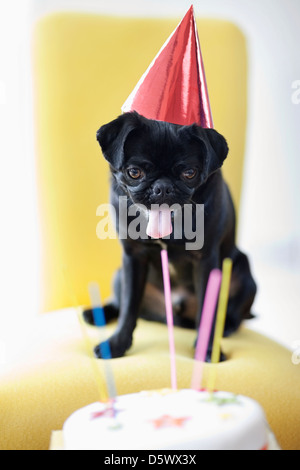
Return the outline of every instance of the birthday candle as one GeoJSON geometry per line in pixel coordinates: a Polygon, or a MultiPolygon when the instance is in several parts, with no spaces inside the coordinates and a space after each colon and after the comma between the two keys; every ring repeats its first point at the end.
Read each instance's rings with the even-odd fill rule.
{"type": "Polygon", "coordinates": [[[171,367],[171,385],[173,390],[177,389],[176,363],[175,352],[174,327],[173,329],[173,312],[171,296],[171,289],[169,273],[168,260],[168,254],[166,250],[162,248],[161,253],[161,257],[164,287],[165,301],[166,314],[168,330],[169,340],[170,355],[171,367]]]}
{"type": "Polygon", "coordinates": [[[105,361],[104,360],[104,365],[107,385],[109,396],[111,399],[116,397],[116,390],[114,378],[109,359],[112,359],[109,343],[106,339],[105,329],[106,323],[104,312],[101,301],[99,286],[95,282],[91,282],[88,287],[92,306],[92,309],[94,318],[94,322],[96,326],[100,327],[100,348],[102,357],[105,361]]]}
{"type": "MultiPolygon", "coordinates": [[[[109,396],[102,377],[99,370],[96,358],[93,356],[91,356],[91,363],[93,371],[95,381],[98,388],[99,393],[101,402],[109,402],[109,396]]],[[[85,344],[86,350],[90,356],[92,349],[92,344],[86,331],[86,325],[82,317],[82,309],[79,307],[77,307],[77,314],[78,318],[81,328],[85,344]]]]}
{"type": "Polygon", "coordinates": [[[197,341],[195,353],[195,360],[191,384],[191,388],[197,390],[200,388],[203,370],[203,363],[206,358],[213,322],[221,280],[222,275],[220,270],[215,269],[211,271],[208,281],[203,306],[197,341]]]}
{"type": "Polygon", "coordinates": [[[98,367],[97,361],[95,357],[91,355],[92,348],[92,344],[86,330],[86,325],[83,319],[82,314],[82,309],[77,298],[75,289],[71,281],[71,277],[69,272],[67,266],[63,266],[62,270],[64,277],[73,305],[76,310],[79,323],[82,333],[85,345],[86,350],[91,359],[91,363],[93,371],[94,378],[98,389],[100,400],[102,402],[109,402],[109,397],[103,379],[98,367]]]}
{"type": "MultiPolygon", "coordinates": [[[[228,303],[230,284],[232,268],[232,260],[228,258],[223,260],[222,273],[222,280],[218,305],[216,319],[214,334],[213,347],[212,351],[211,362],[214,364],[218,363],[220,359],[221,349],[221,341],[223,336],[228,303]]],[[[211,391],[215,389],[216,373],[216,368],[212,368],[210,371],[207,388],[211,391]]]]}

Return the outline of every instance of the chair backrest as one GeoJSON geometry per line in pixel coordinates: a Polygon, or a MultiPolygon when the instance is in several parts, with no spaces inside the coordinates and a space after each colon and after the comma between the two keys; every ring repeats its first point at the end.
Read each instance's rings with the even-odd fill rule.
{"type": "MultiPolygon", "coordinates": [[[[118,240],[99,240],[96,235],[96,227],[99,220],[95,212],[99,205],[109,201],[109,182],[108,165],[102,156],[95,135],[100,126],[121,114],[121,106],[164,42],[178,23],[179,19],[122,18],[69,12],[54,14],[40,19],[35,26],[33,40],[34,86],[37,170],[42,251],[42,274],[41,311],[49,311],[77,304],[89,305],[88,282],[95,281],[99,283],[103,300],[110,296],[113,273],[120,263],[121,248],[118,240]]],[[[247,91],[247,55],[245,38],[239,29],[229,22],[206,19],[201,19],[197,21],[215,128],[226,137],[230,148],[230,154],[224,166],[224,174],[230,186],[237,209],[239,204],[242,176],[246,125],[247,91]]]]}

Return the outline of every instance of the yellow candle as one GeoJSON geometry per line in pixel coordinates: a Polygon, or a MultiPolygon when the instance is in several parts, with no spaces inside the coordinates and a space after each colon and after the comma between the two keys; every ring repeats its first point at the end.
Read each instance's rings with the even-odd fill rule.
{"type": "MultiPolygon", "coordinates": [[[[220,361],[221,347],[221,341],[223,336],[228,303],[230,284],[232,268],[232,260],[228,258],[223,260],[222,273],[222,281],[221,285],[215,325],[213,345],[211,360],[211,364],[216,364],[220,361]]],[[[211,367],[211,368],[208,380],[208,390],[212,391],[215,387],[216,377],[216,367],[211,367]]]]}

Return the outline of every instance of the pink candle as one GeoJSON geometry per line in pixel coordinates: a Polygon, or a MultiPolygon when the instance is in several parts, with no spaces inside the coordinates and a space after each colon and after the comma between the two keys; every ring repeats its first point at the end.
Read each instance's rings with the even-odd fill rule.
{"type": "Polygon", "coordinates": [[[170,282],[168,260],[168,256],[167,252],[164,248],[161,252],[161,256],[163,279],[164,285],[165,303],[167,323],[168,328],[169,342],[170,353],[171,369],[171,384],[173,390],[177,389],[176,365],[175,352],[174,330],[173,325],[173,313],[171,295],[171,287],[170,282]]]}
{"type": "Polygon", "coordinates": [[[195,353],[195,361],[192,379],[191,388],[197,390],[201,388],[201,384],[203,368],[203,364],[205,361],[207,353],[209,341],[211,334],[214,317],[221,282],[222,272],[218,269],[213,269],[210,274],[206,290],[203,306],[201,318],[198,335],[195,353]]]}

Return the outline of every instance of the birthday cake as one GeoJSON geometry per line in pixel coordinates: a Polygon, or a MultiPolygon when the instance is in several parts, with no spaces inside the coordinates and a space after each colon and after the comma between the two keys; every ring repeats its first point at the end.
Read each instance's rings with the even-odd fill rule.
{"type": "Polygon", "coordinates": [[[64,449],[69,450],[177,450],[274,450],[279,449],[276,441],[268,426],[263,410],[256,401],[241,395],[236,395],[226,392],[211,392],[190,390],[169,390],[151,391],[119,396],[111,403],[94,403],[76,411],[68,418],[63,427],[64,449]]]}

